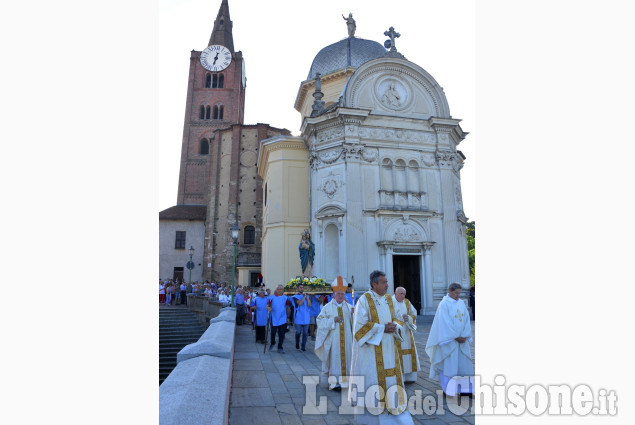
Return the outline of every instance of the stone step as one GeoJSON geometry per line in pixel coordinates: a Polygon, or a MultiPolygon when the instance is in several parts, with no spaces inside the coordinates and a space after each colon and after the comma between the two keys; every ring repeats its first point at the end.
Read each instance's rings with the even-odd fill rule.
{"type": "Polygon", "coordinates": [[[178,330],[184,328],[194,328],[205,329],[198,322],[196,323],[174,323],[164,324],[160,323],[159,329],[174,330],[174,329],[178,330]]]}
{"type": "Polygon", "coordinates": [[[197,341],[206,330],[200,323],[195,314],[189,311],[186,306],[178,307],[171,307],[161,306],[159,310],[159,385],[163,382],[175,367],[177,363],[176,358],[179,351],[187,345],[197,341]]]}
{"type": "Polygon", "coordinates": [[[160,314],[159,317],[161,319],[182,319],[189,318],[196,319],[196,316],[192,313],[188,311],[186,312],[180,312],[177,314],[160,314]]]}
{"type": "Polygon", "coordinates": [[[172,335],[166,338],[160,338],[159,343],[160,345],[167,344],[172,344],[176,342],[181,342],[185,343],[187,341],[191,341],[196,342],[200,338],[200,334],[191,333],[186,335],[172,335]]]}
{"type": "Polygon", "coordinates": [[[159,323],[164,323],[168,324],[173,323],[194,323],[199,324],[198,320],[194,317],[188,317],[176,318],[172,317],[166,318],[161,318],[159,319],[159,323]]]}
{"type": "Polygon", "coordinates": [[[163,347],[168,348],[180,345],[182,346],[198,341],[199,337],[191,337],[189,338],[173,339],[165,341],[160,341],[159,343],[159,347],[162,348],[163,347]]]}
{"type": "Polygon", "coordinates": [[[195,325],[199,325],[200,327],[200,323],[195,319],[188,318],[186,319],[160,319],[159,324],[171,325],[190,324],[195,325]]]}
{"type": "Polygon", "coordinates": [[[168,321],[161,321],[159,322],[160,326],[165,328],[168,327],[189,326],[195,326],[202,327],[200,323],[198,321],[184,320],[174,321],[176,320],[172,320],[168,321]]]}
{"type": "Polygon", "coordinates": [[[184,310],[179,310],[169,311],[163,310],[159,312],[160,317],[179,317],[183,316],[183,317],[191,315],[193,313],[186,309],[182,309],[184,310]]]}
{"type": "Polygon", "coordinates": [[[170,335],[160,336],[159,343],[161,344],[165,343],[169,343],[179,341],[189,341],[196,342],[200,337],[198,333],[191,333],[193,334],[179,335],[170,335]]]}
{"type": "Polygon", "coordinates": [[[196,323],[197,324],[189,323],[182,323],[180,324],[170,324],[166,325],[164,324],[160,324],[159,328],[160,330],[171,331],[179,331],[191,329],[201,330],[205,330],[204,329],[200,324],[196,323]]]}
{"type": "Polygon", "coordinates": [[[196,335],[200,336],[204,334],[202,330],[192,329],[184,329],[181,331],[167,331],[159,332],[159,338],[167,337],[168,338],[178,336],[190,337],[191,336],[196,335]]]}
{"type": "Polygon", "coordinates": [[[160,319],[179,318],[187,318],[191,317],[195,318],[195,317],[191,312],[187,311],[186,312],[170,313],[168,314],[160,313],[159,316],[160,319]]]}
{"type": "Polygon", "coordinates": [[[167,344],[160,344],[159,349],[160,347],[160,355],[161,355],[165,352],[173,352],[174,350],[179,351],[184,347],[187,345],[191,344],[191,342],[179,342],[181,343],[167,344]]]}

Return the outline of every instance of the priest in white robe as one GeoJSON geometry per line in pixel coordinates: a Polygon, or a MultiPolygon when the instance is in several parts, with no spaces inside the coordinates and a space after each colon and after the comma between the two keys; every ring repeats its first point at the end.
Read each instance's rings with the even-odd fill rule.
{"type": "Polygon", "coordinates": [[[400,341],[403,329],[395,320],[395,313],[392,296],[386,294],[388,285],[385,273],[374,270],[370,275],[371,290],[360,297],[355,306],[353,329],[353,354],[349,384],[349,400],[353,406],[359,406],[369,389],[374,386],[379,386],[378,402],[373,406],[365,405],[364,413],[357,416],[357,423],[369,425],[380,424],[414,424],[412,418],[407,409],[408,401],[404,385],[403,374],[396,341],[400,341]],[[360,388],[356,376],[364,376],[364,387],[360,388]]]}
{"type": "Polygon", "coordinates": [[[404,382],[416,382],[417,378],[417,372],[421,369],[417,350],[414,339],[414,333],[417,329],[416,319],[417,315],[417,311],[406,297],[406,290],[402,287],[397,287],[393,298],[393,302],[395,310],[395,321],[403,327],[403,342],[397,342],[400,351],[402,367],[402,371],[404,376],[404,382]]]}
{"type": "Polygon", "coordinates": [[[441,301],[435,314],[425,350],[431,361],[430,373],[429,378],[436,378],[438,374],[441,386],[445,394],[449,396],[472,393],[472,388],[474,369],[471,355],[470,342],[472,342],[470,316],[464,301],[460,300],[461,286],[457,283],[451,283],[448,289],[448,293],[441,301]]]}
{"type": "Polygon", "coordinates": [[[317,318],[317,336],[315,346],[315,353],[322,362],[322,372],[333,378],[329,379],[329,389],[336,391],[342,390],[340,383],[348,383],[347,377],[352,355],[352,325],[353,321],[352,308],[345,300],[345,292],[347,287],[342,276],[338,277],[332,286],[333,294],[333,299],[323,307],[317,318]]]}

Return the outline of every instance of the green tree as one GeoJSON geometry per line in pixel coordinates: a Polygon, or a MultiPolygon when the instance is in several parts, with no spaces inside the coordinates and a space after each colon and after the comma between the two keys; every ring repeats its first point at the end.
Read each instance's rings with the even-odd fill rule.
{"type": "Polygon", "coordinates": [[[475,286],[475,221],[468,221],[466,224],[466,234],[468,249],[468,255],[470,271],[470,278],[471,286],[475,286]]]}

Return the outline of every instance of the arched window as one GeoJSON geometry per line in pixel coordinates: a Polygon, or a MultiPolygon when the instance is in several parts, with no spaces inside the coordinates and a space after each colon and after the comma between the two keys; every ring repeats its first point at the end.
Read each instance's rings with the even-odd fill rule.
{"type": "Polygon", "coordinates": [[[207,105],[205,109],[205,119],[208,120],[210,119],[210,115],[211,109],[209,105],[207,105]]]}
{"type": "Polygon", "coordinates": [[[203,104],[202,106],[201,104],[200,109],[199,119],[203,120],[204,118],[205,120],[205,108],[203,104]]]}
{"type": "Polygon", "coordinates": [[[224,106],[219,103],[219,104],[214,106],[213,111],[213,119],[218,119],[222,120],[223,118],[224,106]]]}
{"type": "Polygon", "coordinates": [[[224,75],[222,74],[215,74],[207,73],[205,79],[205,88],[223,88],[224,84],[224,75]]]}
{"type": "Polygon", "coordinates": [[[393,190],[392,176],[393,172],[393,164],[391,160],[386,157],[382,162],[382,166],[380,170],[380,186],[382,190],[391,191],[393,190]]]}
{"type": "Polygon", "coordinates": [[[200,140],[199,145],[199,155],[208,155],[209,153],[209,143],[207,139],[204,138],[200,140]]]}
{"type": "Polygon", "coordinates": [[[246,226],[244,229],[244,244],[254,244],[255,242],[255,227],[253,226],[246,226]]]}

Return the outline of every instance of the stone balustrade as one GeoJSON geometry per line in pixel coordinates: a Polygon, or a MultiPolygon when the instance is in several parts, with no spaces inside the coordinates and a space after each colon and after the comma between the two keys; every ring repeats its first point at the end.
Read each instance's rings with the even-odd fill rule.
{"type": "Polygon", "coordinates": [[[191,294],[187,294],[187,305],[189,310],[196,314],[198,320],[203,326],[207,326],[211,319],[218,316],[222,308],[226,307],[229,304],[224,304],[204,296],[198,296],[191,294]]]}
{"type": "Polygon", "coordinates": [[[206,310],[208,302],[211,306],[219,303],[217,315],[209,318],[209,327],[197,342],[185,346],[177,355],[177,366],[159,387],[159,413],[160,425],[202,424],[215,425],[227,425],[234,349],[236,309],[231,307],[220,308],[220,303],[209,301],[207,297],[198,297],[189,295],[188,306],[192,311],[206,314],[215,307],[206,310]]]}

